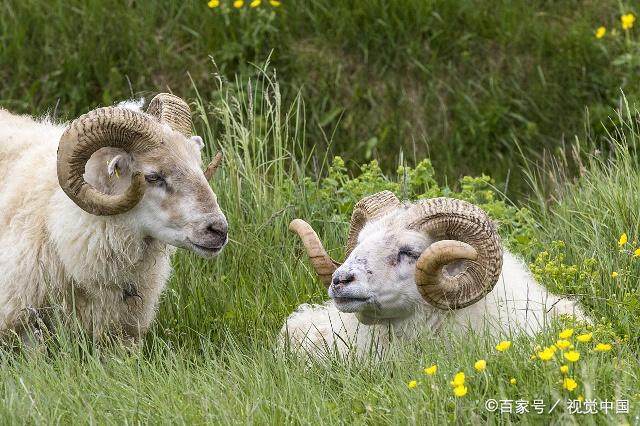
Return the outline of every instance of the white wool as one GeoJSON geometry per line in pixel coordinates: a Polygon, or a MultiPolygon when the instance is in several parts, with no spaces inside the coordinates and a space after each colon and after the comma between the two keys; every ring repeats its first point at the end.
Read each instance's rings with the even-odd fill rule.
{"type": "Polygon", "coordinates": [[[116,106],[132,110],[138,112],[142,112],[142,109],[144,105],[145,100],[142,97],[138,99],[131,99],[123,101],[120,102],[116,104],[116,106]]]}

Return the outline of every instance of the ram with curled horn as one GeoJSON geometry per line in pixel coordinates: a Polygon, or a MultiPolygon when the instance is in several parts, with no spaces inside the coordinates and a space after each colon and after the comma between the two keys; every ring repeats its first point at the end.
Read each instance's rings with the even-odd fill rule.
{"type": "Polygon", "coordinates": [[[523,262],[503,247],[495,225],[482,209],[464,201],[448,198],[437,198],[402,204],[392,192],[384,191],[362,199],[354,206],[346,247],[346,260],[341,264],[330,258],[317,235],[310,225],[298,218],[291,222],[290,229],[299,235],[315,270],[328,291],[331,300],[323,305],[302,305],[288,318],[281,331],[281,340],[293,349],[314,355],[336,350],[344,354],[355,348],[359,353],[367,353],[371,347],[386,349],[392,341],[404,341],[428,333],[436,334],[446,330],[457,333],[487,333],[492,337],[515,332],[536,334],[555,316],[566,313],[584,319],[582,311],[574,301],[551,294],[535,280],[523,262]]]}
{"type": "Polygon", "coordinates": [[[148,328],[154,317],[158,300],[170,273],[170,255],[177,246],[207,258],[216,256],[227,243],[227,221],[208,182],[222,160],[219,153],[208,167],[203,167],[201,156],[204,140],[192,133],[191,111],[187,103],[172,94],[158,94],[143,111],[141,103],[131,102],[95,109],[66,124],[56,124],[47,119],[38,120],[0,110],[0,239],[5,249],[0,257],[0,338],[9,334],[29,334],[35,321],[56,306],[69,310],[93,336],[117,335],[136,342],[148,328]]]}

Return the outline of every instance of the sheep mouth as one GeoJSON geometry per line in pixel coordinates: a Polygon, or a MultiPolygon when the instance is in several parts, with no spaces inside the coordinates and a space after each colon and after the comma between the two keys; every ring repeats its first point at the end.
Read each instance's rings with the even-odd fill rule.
{"type": "Polygon", "coordinates": [[[371,297],[334,297],[333,300],[336,306],[340,311],[345,312],[356,312],[360,310],[364,307],[370,304],[371,297]]]}
{"type": "Polygon", "coordinates": [[[214,256],[220,253],[224,247],[224,244],[219,246],[213,246],[201,245],[194,242],[190,240],[188,242],[192,250],[198,254],[205,257],[209,257],[214,256]]]}

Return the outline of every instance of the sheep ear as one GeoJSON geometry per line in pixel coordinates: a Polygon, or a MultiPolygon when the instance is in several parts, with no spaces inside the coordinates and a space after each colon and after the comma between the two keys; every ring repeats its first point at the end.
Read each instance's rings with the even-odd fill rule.
{"type": "Polygon", "coordinates": [[[129,156],[123,154],[119,154],[109,161],[107,165],[107,172],[110,177],[117,176],[115,177],[120,177],[121,175],[125,175],[129,172],[131,164],[131,160],[129,156]]]}
{"type": "Polygon", "coordinates": [[[204,147],[204,143],[203,139],[199,136],[191,136],[190,138],[193,143],[197,146],[199,150],[202,150],[204,147]]]}

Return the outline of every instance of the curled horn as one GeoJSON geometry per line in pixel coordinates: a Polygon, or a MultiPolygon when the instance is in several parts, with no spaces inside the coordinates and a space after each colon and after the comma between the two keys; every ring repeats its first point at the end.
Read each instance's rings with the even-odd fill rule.
{"type": "Polygon", "coordinates": [[[158,146],[161,135],[161,130],[156,122],[147,115],[121,107],[106,107],[94,110],[81,116],[70,123],[60,139],[57,156],[57,172],[59,184],[63,190],[80,208],[94,215],[113,215],[125,212],[134,207],[144,195],[146,185],[143,175],[139,172],[133,173],[130,187],[123,193],[113,195],[100,192],[84,180],[85,166],[92,154],[104,147],[119,148],[130,153],[143,152],[158,146]]]}
{"type": "Polygon", "coordinates": [[[348,257],[357,244],[358,235],[368,221],[378,218],[388,212],[400,206],[400,202],[396,196],[391,192],[385,190],[366,197],[360,200],[355,206],[352,214],[346,246],[346,252],[345,256],[348,257]]]}
{"type": "MultiPolygon", "coordinates": [[[[147,113],[154,116],[161,122],[167,123],[172,129],[181,133],[186,137],[192,136],[193,123],[191,117],[191,111],[187,103],[177,96],[167,93],[160,93],[151,100],[147,109],[147,113]]],[[[218,152],[210,163],[205,169],[204,173],[207,180],[211,180],[216,170],[221,164],[223,156],[221,152],[218,152]]]]}
{"type": "Polygon", "coordinates": [[[300,219],[295,219],[289,224],[289,229],[299,235],[315,270],[323,284],[327,287],[331,284],[332,274],[340,265],[329,256],[323,246],[317,234],[308,223],[300,219]]]}
{"type": "Polygon", "coordinates": [[[423,298],[433,306],[443,309],[459,309],[473,304],[490,292],[497,282],[502,268],[502,249],[499,236],[494,224],[482,209],[464,201],[447,198],[436,198],[423,201],[412,208],[408,228],[421,231],[439,240],[427,248],[418,259],[416,265],[416,283],[423,298]],[[445,267],[455,261],[465,261],[467,269],[456,275],[450,275],[445,267]]]}
{"type": "Polygon", "coordinates": [[[160,93],[151,100],[147,109],[147,113],[156,117],[161,122],[167,123],[172,129],[181,133],[186,137],[192,136],[192,129],[193,125],[191,117],[191,112],[187,103],[177,96],[167,93],[160,93]]]}

